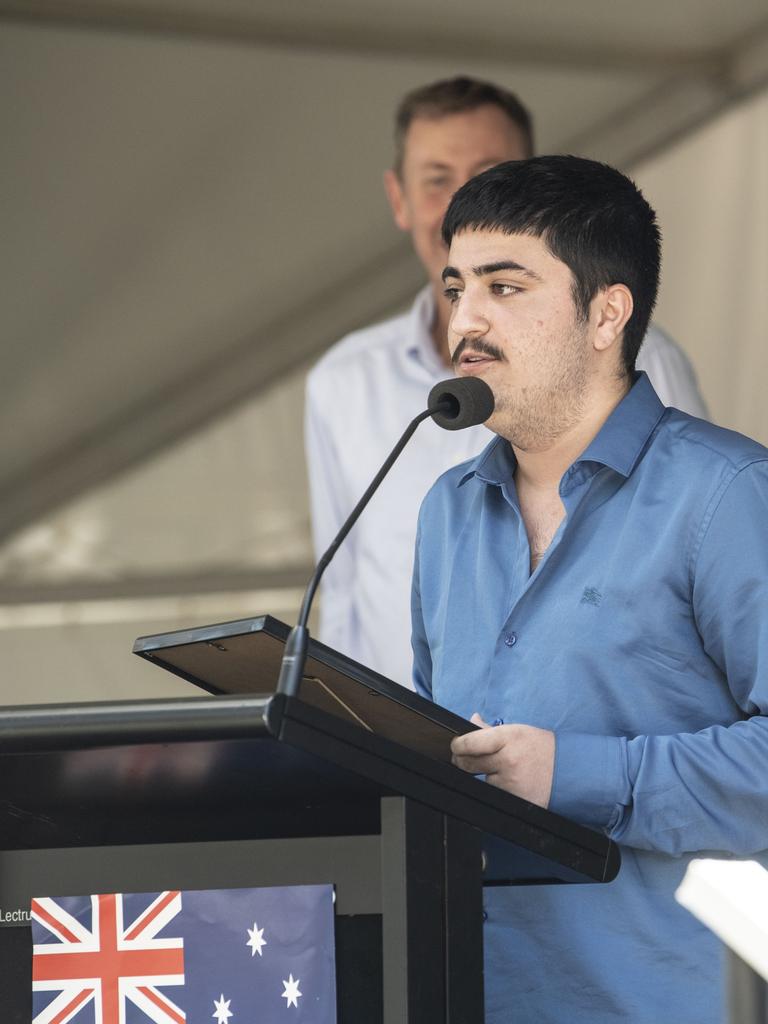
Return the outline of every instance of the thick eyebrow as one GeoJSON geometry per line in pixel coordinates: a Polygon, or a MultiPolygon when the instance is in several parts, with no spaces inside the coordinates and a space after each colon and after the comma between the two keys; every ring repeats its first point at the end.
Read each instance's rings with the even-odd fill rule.
{"type": "Polygon", "coordinates": [[[493,274],[503,270],[509,270],[517,272],[541,283],[542,279],[540,275],[528,268],[512,260],[504,260],[473,267],[473,273],[477,276],[485,276],[493,274]]]}
{"type": "MultiPolygon", "coordinates": [[[[512,260],[504,260],[477,266],[472,268],[473,274],[480,277],[491,275],[500,271],[509,270],[519,273],[538,282],[542,282],[542,277],[534,271],[512,260]]],[[[449,278],[461,280],[463,276],[458,269],[452,266],[446,266],[441,275],[444,282],[449,278]]]]}

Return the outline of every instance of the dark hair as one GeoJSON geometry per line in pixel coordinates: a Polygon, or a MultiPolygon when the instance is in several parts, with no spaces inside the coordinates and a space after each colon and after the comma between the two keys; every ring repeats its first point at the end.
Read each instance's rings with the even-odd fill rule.
{"type": "Polygon", "coordinates": [[[402,169],[406,134],[413,120],[419,118],[437,118],[490,105],[499,107],[522,133],[527,155],[533,155],[533,131],[531,115],[519,100],[512,92],[487,82],[463,76],[438,81],[418,88],[405,95],[398,106],[395,123],[395,171],[401,175],[402,169]]]}
{"type": "Polygon", "coordinates": [[[443,221],[442,236],[448,246],[456,233],[466,230],[490,230],[541,237],[552,254],[568,266],[573,276],[573,295],[578,314],[586,320],[592,300],[600,288],[622,283],[632,292],[634,310],[624,330],[622,354],[626,372],[631,374],[657,298],[661,258],[660,233],[655,213],[634,183],[616,169],[598,162],[572,156],[541,156],[522,161],[505,162],[471,179],[455,193],[443,221]]]}

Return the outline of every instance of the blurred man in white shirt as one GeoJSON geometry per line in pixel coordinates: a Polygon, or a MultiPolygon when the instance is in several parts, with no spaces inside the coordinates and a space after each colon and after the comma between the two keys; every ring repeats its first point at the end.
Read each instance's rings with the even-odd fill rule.
{"type": "MultiPolygon", "coordinates": [[[[385,173],[384,184],[397,227],[409,233],[428,280],[408,312],[347,336],[329,350],[308,377],[305,427],[314,543],[318,557],[324,551],[411,418],[423,409],[431,386],[451,373],[446,336],[450,307],[443,294],[441,275],[447,256],[440,229],[451,195],[471,177],[503,161],[529,158],[534,153],[531,115],[513,94],[492,84],[458,77],[424,86],[405,96],[397,110],[394,167],[385,173]]],[[[422,424],[325,574],[321,601],[319,639],[403,685],[411,686],[410,583],[418,509],[426,492],[442,471],[479,453],[491,436],[483,426],[455,433],[443,431],[430,421],[422,424]]],[[[636,367],[647,372],[662,402],[697,416],[708,415],[691,366],[684,352],[664,333],[651,324],[640,351],[636,367]]]]}

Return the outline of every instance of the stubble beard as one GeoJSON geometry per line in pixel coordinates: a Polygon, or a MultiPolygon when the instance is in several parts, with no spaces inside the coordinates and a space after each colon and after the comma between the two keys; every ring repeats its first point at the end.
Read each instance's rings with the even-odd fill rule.
{"type": "Polygon", "coordinates": [[[486,425],[509,441],[514,447],[524,451],[536,452],[547,449],[575,427],[584,417],[587,405],[588,368],[585,344],[586,325],[577,321],[569,332],[568,345],[558,346],[562,355],[560,362],[544,369],[548,383],[514,390],[497,389],[495,413],[486,425]]]}

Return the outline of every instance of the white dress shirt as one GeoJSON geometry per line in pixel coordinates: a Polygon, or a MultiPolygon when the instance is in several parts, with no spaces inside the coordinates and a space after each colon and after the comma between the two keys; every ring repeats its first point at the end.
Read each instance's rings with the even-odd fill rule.
{"type": "MultiPolygon", "coordinates": [[[[439,359],[430,334],[435,302],[429,286],[421,290],[409,312],[346,336],[323,356],[308,376],[305,427],[314,546],[318,557],[323,553],[412,418],[424,409],[430,388],[451,373],[439,359]]],[[[403,685],[411,686],[410,587],[417,518],[422,499],[436,478],[447,469],[478,454],[493,436],[483,425],[456,432],[442,430],[429,419],[421,425],[337,553],[322,581],[319,640],[403,685]]],[[[643,343],[637,366],[648,374],[662,402],[698,416],[708,415],[686,354],[666,335],[652,324],[643,343]]]]}

